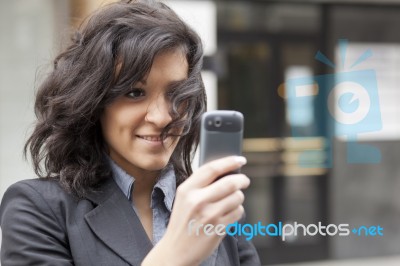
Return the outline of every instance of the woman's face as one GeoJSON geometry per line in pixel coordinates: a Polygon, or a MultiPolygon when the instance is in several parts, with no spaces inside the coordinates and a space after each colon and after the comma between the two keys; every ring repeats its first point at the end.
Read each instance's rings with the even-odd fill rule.
{"type": "MultiPolygon", "coordinates": [[[[130,174],[137,177],[149,174],[149,172],[157,172],[166,166],[179,140],[179,137],[168,137],[163,140],[160,137],[161,131],[173,120],[169,114],[169,109],[170,105],[168,93],[172,90],[177,82],[187,79],[188,71],[188,64],[185,55],[179,49],[166,52],[155,57],[153,64],[149,73],[143,80],[132,86],[132,91],[128,94],[120,97],[106,107],[101,119],[102,132],[109,149],[109,155],[117,164],[130,174]]],[[[181,131],[172,133],[180,133],[181,131]]]]}

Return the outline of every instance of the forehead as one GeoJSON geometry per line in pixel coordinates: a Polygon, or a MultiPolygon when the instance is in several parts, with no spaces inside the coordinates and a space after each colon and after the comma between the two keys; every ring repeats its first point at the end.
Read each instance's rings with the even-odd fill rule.
{"type": "Polygon", "coordinates": [[[159,54],[155,57],[153,63],[149,72],[144,78],[141,82],[145,83],[162,80],[175,81],[186,79],[188,75],[188,63],[186,58],[186,54],[180,49],[173,49],[175,50],[166,51],[159,54]]]}

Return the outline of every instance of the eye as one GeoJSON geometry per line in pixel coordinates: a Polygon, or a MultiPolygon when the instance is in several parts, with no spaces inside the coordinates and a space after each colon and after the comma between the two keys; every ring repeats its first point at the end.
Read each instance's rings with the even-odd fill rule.
{"type": "Polygon", "coordinates": [[[127,95],[127,97],[134,99],[137,99],[141,97],[145,96],[145,91],[143,89],[133,88],[127,95]]]}

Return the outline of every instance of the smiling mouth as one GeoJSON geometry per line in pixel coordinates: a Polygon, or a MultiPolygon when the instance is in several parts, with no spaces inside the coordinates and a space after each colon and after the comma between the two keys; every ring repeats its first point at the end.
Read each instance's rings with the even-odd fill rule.
{"type": "Polygon", "coordinates": [[[163,139],[159,136],[147,136],[137,135],[137,137],[148,141],[155,142],[163,142],[161,141],[165,140],[165,138],[163,139]]]}

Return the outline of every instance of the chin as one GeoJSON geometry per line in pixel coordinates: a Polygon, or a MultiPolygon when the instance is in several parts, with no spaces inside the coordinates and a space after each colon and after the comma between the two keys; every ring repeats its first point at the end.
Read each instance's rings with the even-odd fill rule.
{"type": "Polygon", "coordinates": [[[158,160],[154,161],[149,161],[149,162],[144,164],[143,167],[143,169],[145,169],[149,171],[157,171],[161,170],[166,167],[167,163],[168,165],[168,160],[158,160]]]}

